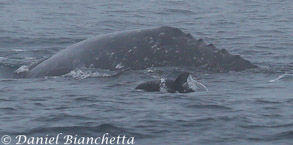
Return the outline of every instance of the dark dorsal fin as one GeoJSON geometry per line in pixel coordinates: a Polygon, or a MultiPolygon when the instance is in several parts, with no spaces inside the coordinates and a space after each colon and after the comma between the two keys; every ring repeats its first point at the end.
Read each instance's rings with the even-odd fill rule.
{"type": "Polygon", "coordinates": [[[190,88],[188,86],[187,82],[187,78],[188,78],[190,74],[187,72],[183,72],[185,73],[182,73],[178,76],[174,82],[173,87],[174,85],[175,90],[179,92],[179,93],[183,93],[190,92],[190,88]]]}

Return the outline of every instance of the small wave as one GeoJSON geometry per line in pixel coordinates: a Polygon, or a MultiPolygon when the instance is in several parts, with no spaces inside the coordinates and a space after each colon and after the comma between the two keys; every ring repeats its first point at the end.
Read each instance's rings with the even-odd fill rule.
{"type": "MultiPolygon", "coordinates": [[[[54,38],[42,37],[7,37],[0,37],[0,43],[2,44],[6,44],[6,46],[13,44],[14,45],[20,45],[22,46],[23,44],[38,45],[50,44],[54,43],[55,44],[71,44],[84,40],[84,38],[77,38],[59,37],[54,38]]],[[[24,51],[21,49],[16,49],[13,51],[24,51]]]]}
{"type": "Polygon", "coordinates": [[[277,140],[284,139],[288,139],[292,140],[293,136],[293,131],[285,131],[287,132],[283,132],[270,136],[272,137],[267,138],[270,140],[277,140]]]}
{"type": "Polygon", "coordinates": [[[35,121],[50,122],[54,122],[64,120],[64,121],[77,120],[86,120],[91,119],[83,116],[76,115],[72,115],[64,113],[61,113],[56,115],[55,114],[53,115],[49,115],[45,117],[41,117],[35,120],[35,121]]]}
{"type": "Polygon", "coordinates": [[[261,68],[251,69],[248,71],[256,73],[274,74],[286,74],[284,75],[288,74],[291,75],[293,74],[292,69],[293,71],[293,65],[292,63],[286,64],[276,64],[270,63],[263,61],[262,61],[255,63],[261,68]]]}
{"type": "Polygon", "coordinates": [[[187,107],[196,108],[211,109],[220,109],[227,110],[231,110],[231,108],[219,105],[190,105],[187,107]]]}
{"type": "Polygon", "coordinates": [[[0,57],[0,61],[2,61],[8,59],[7,57],[0,57]]]}
{"type": "Polygon", "coordinates": [[[17,109],[10,107],[3,107],[1,108],[0,109],[0,110],[5,111],[17,111],[17,109]]]}
{"type": "Polygon", "coordinates": [[[269,100],[260,99],[256,99],[256,103],[257,102],[265,104],[279,104],[283,102],[269,100]]]}
{"type": "Polygon", "coordinates": [[[5,63],[0,63],[0,76],[1,80],[3,78],[7,78],[5,79],[9,78],[14,77],[14,73],[13,73],[15,69],[19,67],[19,66],[13,64],[5,63]]]}
{"type": "Polygon", "coordinates": [[[99,136],[106,133],[109,133],[110,136],[115,136],[122,135],[139,137],[143,137],[144,135],[142,134],[130,131],[129,130],[131,129],[125,129],[127,128],[120,127],[110,124],[100,124],[102,125],[94,126],[78,126],[58,127],[41,127],[29,130],[22,132],[18,132],[13,134],[24,134],[33,136],[34,135],[46,134],[53,135],[60,133],[71,135],[86,136],[99,136]]]}
{"type": "Polygon", "coordinates": [[[197,124],[198,123],[203,122],[205,123],[210,122],[225,121],[223,122],[232,121],[239,121],[240,118],[241,120],[241,118],[229,116],[213,116],[215,117],[210,117],[200,118],[196,119],[197,124]]]}
{"type": "Polygon", "coordinates": [[[276,78],[269,81],[270,82],[272,83],[280,80],[292,80],[293,78],[293,74],[285,74],[281,75],[276,78]]]}
{"type": "Polygon", "coordinates": [[[272,53],[267,51],[258,50],[254,50],[251,49],[247,50],[243,50],[241,54],[246,55],[252,55],[256,54],[265,55],[272,55],[272,53]]]}
{"type": "Polygon", "coordinates": [[[25,52],[27,50],[21,49],[12,49],[12,51],[17,52],[25,52]]]}
{"type": "Polygon", "coordinates": [[[261,129],[266,128],[282,128],[293,127],[293,126],[292,122],[291,124],[287,124],[273,125],[248,125],[240,126],[243,128],[250,129],[263,128],[261,129]]]}
{"type": "Polygon", "coordinates": [[[84,101],[87,102],[95,101],[96,99],[95,100],[96,96],[88,95],[71,95],[71,97],[73,97],[75,101],[80,102],[84,101]]]}
{"type": "Polygon", "coordinates": [[[190,10],[180,9],[168,9],[165,11],[172,13],[185,14],[196,14],[194,12],[190,10]]]}

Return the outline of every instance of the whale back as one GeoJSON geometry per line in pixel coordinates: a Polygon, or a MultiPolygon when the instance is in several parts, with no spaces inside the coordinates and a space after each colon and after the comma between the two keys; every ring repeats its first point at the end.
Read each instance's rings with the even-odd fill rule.
{"type": "Polygon", "coordinates": [[[144,69],[150,67],[181,66],[185,66],[197,68],[210,71],[227,71],[234,70],[238,71],[256,67],[256,66],[238,56],[231,55],[226,51],[221,51],[212,45],[206,45],[201,39],[197,40],[189,34],[185,33],[177,28],[164,26],[161,27],[112,33],[98,36],[82,41],[64,49],[35,66],[27,73],[27,77],[57,76],[66,74],[75,69],[81,67],[89,67],[114,70],[121,70],[130,69],[135,70],[144,69]]]}

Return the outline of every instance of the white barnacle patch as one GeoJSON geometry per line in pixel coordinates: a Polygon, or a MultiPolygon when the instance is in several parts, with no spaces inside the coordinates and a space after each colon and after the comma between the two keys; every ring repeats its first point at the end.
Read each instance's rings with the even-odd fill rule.
{"type": "Polygon", "coordinates": [[[165,78],[161,78],[160,81],[160,91],[167,91],[166,80],[165,78]]]}
{"type": "Polygon", "coordinates": [[[122,63],[120,63],[115,66],[116,69],[120,69],[124,68],[124,67],[122,63]]]}
{"type": "Polygon", "coordinates": [[[152,49],[157,47],[156,43],[155,45],[154,45],[151,47],[152,49]]]}
{"type": "Polygon", "coordinates": [[[150,58],[146,57],[144,59],[145,63],[147,61],[149,61],[149,59],[150,58]]]}
{"type": "Polygon", "coordinates": [[[162,32],[162,33],[159,34],[159,37],[164,35],[166,34],[162,32]]]}
{"type": "Polygon", "coordinates": [[[165,83],[166,81],[166,79],[165,78],[161,78],[160,80],[161,84],[165,83]]]}
{"type": "Polygon", "coordinates": [[[165,50],[165,53],[168,53],[168,50],[165,50]]]}
{"type": "Polygon", "coordinates": [[[152,37],[149,38],[149,42],[150,44],[154,43],[154,41],[152,37]]]}
{"type": "Polygon", "coordinates": [[[18,73],[27,72],[29,71],[29,67],[25,65],[24,65],[20,67],[14,72],[18,73]]]}
{"type": "Polygon", "coordinates": [[[155,71],[155,70],[152,66],[151,68],[147,68],[147,72],[150,73],[156,72],[155,71]]]}

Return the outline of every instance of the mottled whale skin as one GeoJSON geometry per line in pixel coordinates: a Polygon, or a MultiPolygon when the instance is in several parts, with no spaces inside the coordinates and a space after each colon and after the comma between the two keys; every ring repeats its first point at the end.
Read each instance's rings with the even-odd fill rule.
{"type": "Polygon", "coordinates": [[[80,42],[68,47],[36,65],[27,72],[26,77],[60,76],[66,74],[79,67],[88,67],[105,69],[116,70],[130,69],[135,70],[144,69],[150,67],[179,66],[185,66],[198,68],[204,70],[216,72],[235,71],[239,71],[257,67],[248,61],[242,58],[238,55],[232,55],[224,49],[218,49],[212,44],[206,45],[202,39],[196,40],[191,34],[185,33],[178,28],[166,26],[153,28],[106,34],[97,36],[80,42]]]}

